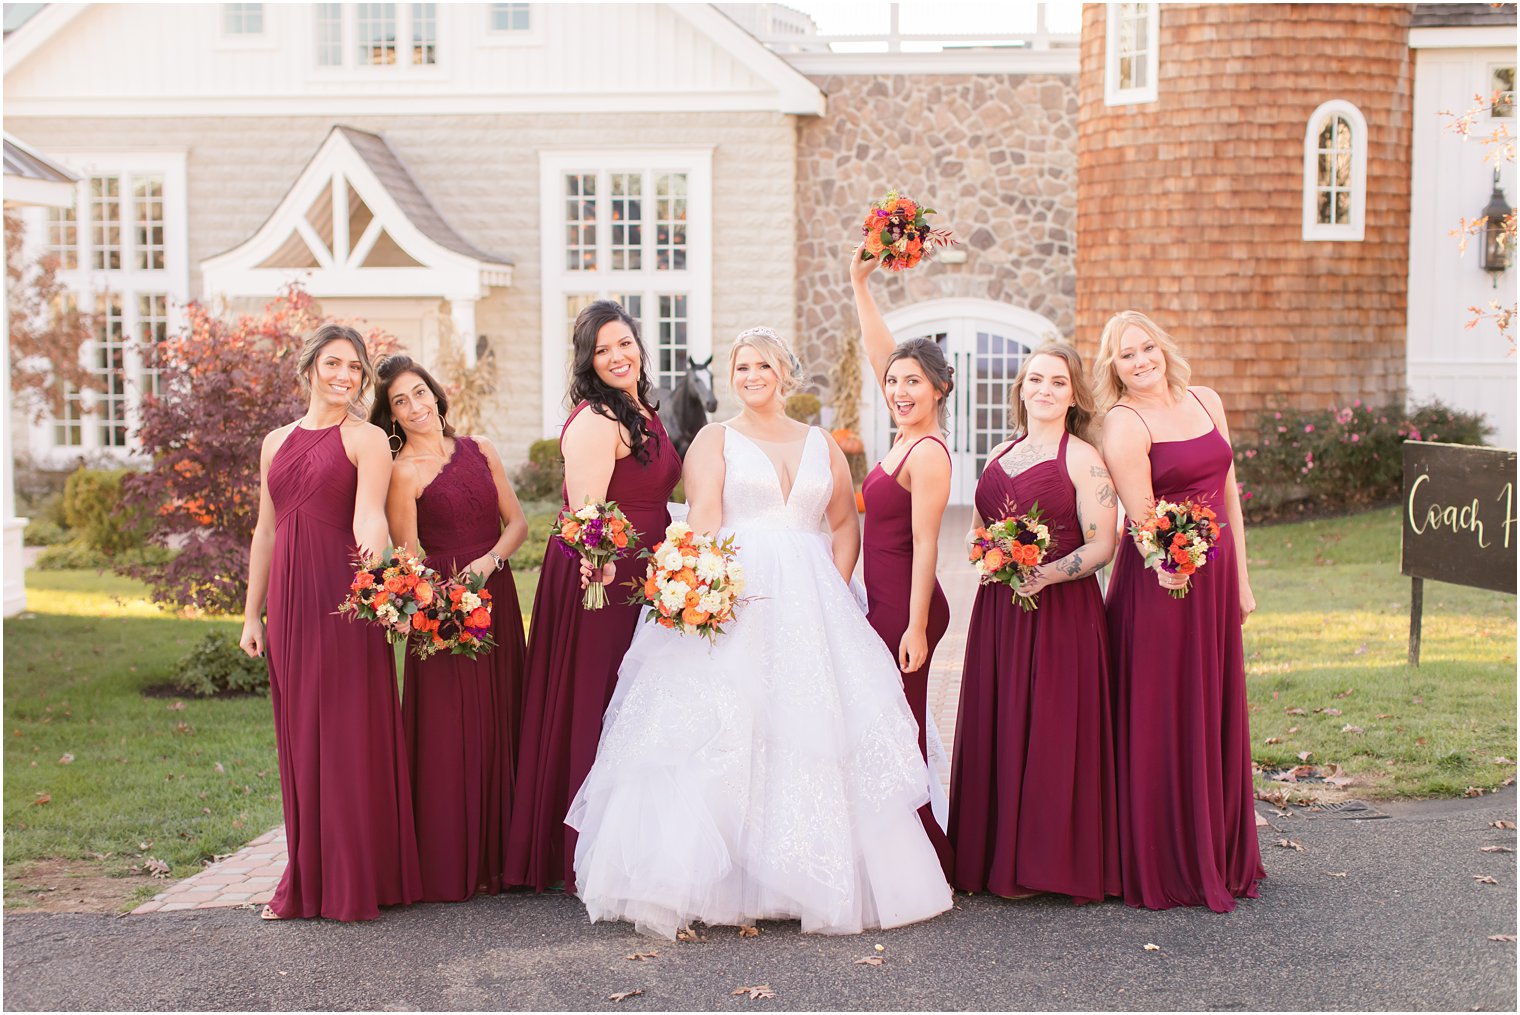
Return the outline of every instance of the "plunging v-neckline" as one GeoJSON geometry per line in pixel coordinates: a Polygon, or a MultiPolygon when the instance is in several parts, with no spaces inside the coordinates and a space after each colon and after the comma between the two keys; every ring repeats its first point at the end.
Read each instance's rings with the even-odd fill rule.
{"type": "MultiPolygon", "coordinates": [[[[789,506],[791,496],[795,489],[815,427],[810,426],[801,442],[802,448],[795,465],[790,487],[783,489],[781,472],[776,466],[776,462],[760,446],[760,441],[749,437],[732,425],[724,424],[725,430],[739,435],[764,457],[770,466],[777,490],[781,495],[783,509],[789,506]]],[[[780,442],[764,442],[774,444],[780,442]]]]}

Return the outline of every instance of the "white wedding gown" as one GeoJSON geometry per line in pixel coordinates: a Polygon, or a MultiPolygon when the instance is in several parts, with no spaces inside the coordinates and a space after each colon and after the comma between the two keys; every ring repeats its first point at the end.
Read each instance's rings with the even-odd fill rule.
{"type": "Polygon", "coordinates": [[[758,919],[801,919],[803,932],[845,934],[925,920],[951,908],[952,894],[916,811],[928,798],[929,775],[917,745],[917,727],[902,693],[897,667],[834,566],[824,518],[833,485],[826,439],[817,428],[809,429],[789,500],[784,501],[775,468],[763,450],[732,428],[726,429],[723,534],[734,533],[750,597],[715,643],[643,624],[626,655],[605,721],[596,759],[565,820],[579,832],[575,861],[577,887],[592,920],[631,920],[641,932],[669,937],[694,920],[716,925],[747,925],[758,919]]]}

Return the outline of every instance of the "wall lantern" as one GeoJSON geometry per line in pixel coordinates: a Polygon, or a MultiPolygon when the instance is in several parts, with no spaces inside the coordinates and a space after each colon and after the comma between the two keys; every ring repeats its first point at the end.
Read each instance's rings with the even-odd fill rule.
{"type": "Polygon", "coordinates": [[[1480,267],[1491,274],[1495,289],[1499,278],[1509,267],[1511,262],[1510,242],[1505,227],[1505,220],[1515,212],[1508,203],[1500,186],[1499,171],[1495,169],[1493,191],[1489,202],[1482,213],[1486,220],[1480,254],[1480,267]]]}

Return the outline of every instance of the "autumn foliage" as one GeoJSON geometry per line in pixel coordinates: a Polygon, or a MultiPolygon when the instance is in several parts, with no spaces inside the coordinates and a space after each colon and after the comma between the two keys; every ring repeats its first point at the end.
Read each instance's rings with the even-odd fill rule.
{"type": "Polygon", "coordinates": [[[6,294],[9,314],[10,380],[14,393],[34,396],[30,408],[37,416],[62,415],[65,384],[81,391],[100,391],[102,376],[86,367],[80,355],[82,344],[93,336],[93,317],[78,310],[58,276],[59,262],[53,255],[30,261],[26,254],[24,225],[16,215],[5,214],[6,294]]]}
{"type": "MultiPolygon", "coordinates": [[[[129,476],[124,485],[124,506],[143,510],[150,518],[150,541],[181,550],[167,563],[135,565],[128,571],[147,582],[155,599],[168,605],[214,612],[241,612],[245,595],[249,546],[260,503],[259,458],[265,434],[300,417],[307,407],[294,374],[303,338],[322,321],[318,305],[306,291],[294,286],[256,315],[222,317],[197,302],[186,306],[186,327],[149,351],[150,364],[160,371],[160,395],[145,397],[137,436],[150,463],[147,471],[129,476]]],[[[366,336],[372,352],[391,343],[377,334],[366,336]]]]}

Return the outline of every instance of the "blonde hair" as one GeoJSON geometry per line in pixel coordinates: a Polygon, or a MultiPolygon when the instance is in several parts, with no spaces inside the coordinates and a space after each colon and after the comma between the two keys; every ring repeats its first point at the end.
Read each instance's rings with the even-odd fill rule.
{"type": "Polygon", "coordinates": [[[773,330],[763,327],[753,327],[741,332],[735,339],[730,351],[730,380],[731,384],[739,352],[744,347],[754,348],[763,361],[769,365],[778,377],[778,395],[783,398],[794,390],[801,382],[801,363],[782,338],[773,330]]]}
{"type": "Polygon", "coordinates": [[[1033,358],[1044,355],[1061,359],[1068,367],[1072,388],[1072,403],[1067,410],[1064,422],[1066,431],[1081,439],[1090,441],[1096,409],[1092,388],[1083,362],[1077,350],[1065,341],[1051,340],[1043,343],[1026,356],[1010,388],[1010,419],[1015,434],[1027,433],[1028,421],[1026,408],[1020,394],[1033,358]]]}
{"type": "Polygon", "coordinates": [[[322,349],[333,342],[346,340],[352,344],[361,365],[361,379],[359,388],[350,401],[351,408],[359,416],[364,416],[364,401],[367,390],[375,383],[376,377],[364,339],[355,328],[336,323],[328,323],[320,327],[305,340],[297,360],[296,373],[303,395],[310,399],[313,367],[322,349]]]}
{"type": "Polygon", "coordinates": [[[1106,409],[1117,403],[1125,395],[1125,388],[1114,367],[1114,362],[1118,355],[1121,336],[1128,327],[1137,327],[1155,341],[1164,354],[1168,387],[1174,399],[1181,399],[1186,393],[1192,369],[1174,339],[1147,316],[1137,310],[1125,310],[1117,313],[1104,326],[1093,368],[1094,389],[1100,404],[1106,409]]]}

